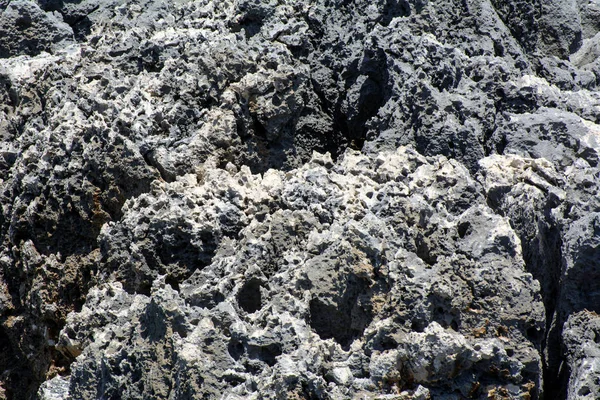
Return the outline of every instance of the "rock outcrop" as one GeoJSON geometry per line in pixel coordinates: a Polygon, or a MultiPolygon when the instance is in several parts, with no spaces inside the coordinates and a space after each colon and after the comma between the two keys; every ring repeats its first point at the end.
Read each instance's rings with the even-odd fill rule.
{"type": "Polygon", "coordinates": [[[105,1],[0,0],[0,399],[176,398],[447,399],[472,398],[598,398],[598,330],[600,261],[600,91],[600,4],[588,0],[516,1],[478,0],[439,2],[423,0],[334,1],[158,0],[105,1]]]}

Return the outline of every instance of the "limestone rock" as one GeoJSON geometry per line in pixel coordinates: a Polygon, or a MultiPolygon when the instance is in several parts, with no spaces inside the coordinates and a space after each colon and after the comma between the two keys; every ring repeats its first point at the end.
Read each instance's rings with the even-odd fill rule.
{"type": "Polygon", "coordinates": [[[73,32],[70,26],[65,23],[60,14],[46,13],[34,1],[24,0],[14,0],[7,3],[0,11],[0,58],[25,54],[30,55],[36,55],[43,51],[56,50],[58,45],[64,45],[73,39],[73,32]]]}
{"type": "Polygon", "coordinates": [[[56,346],[60,349],[84,349],[71,366],[70,396],[87,399],[124,390],[128,398],[149,396],[210,397],[222,393],[233,396],[285,398],[298,391],[322,398],[353,397],[363,391],[401,392],[418,383],[433,395],[453,391],[469,396],[508,385],[513,396],[539,391],[541,364],[539,353],[544,325],[544,311],[537,282],[525,270],[518,238],[506,220],[493,214],[464,166],[442,157],[428,161],[413,150],[401,147],[394,153],[381,153],[375,159],[348,151],[336,167],[328,156],[315,155],[311,162],[294,171],[254,175],[245,167],[235,173],[217,169],[208,170],[200,183],[196,175],[186,175],[175,182],[158,184],[152,192],[126,203],[120,224],[106,224],[101,235],[107,257],[120,257],[113,264],[123,280],[141,285],[131,289],[144,292],[143,282],[152,284],[146,295],[128,295],[120,285],[91,290],[81,312],[70,314],[56,346]]]}
{"type": "Polygon", "coordinates": [[[569,384],[568,399],[588,399],[597,398],[600,394],[600,388],[598,384],[597,377],[599,373],[600,363],[600,349],[598,344],[599,320],[598,314],[591,311],[585,310],[571,315],[565,325],[563,335],[565,344],[567,348],[569,367],[572,371],[569,384]]]}
{"type": "Polygon", "coordinates": [[[597,1],[403,0],[347,1],[159,0],[0,0],[0,398],[312,398],[572,398],[595,395],[593,337],[577,333],[589,326],[593,332],[599,300],[594,284],[598,279],[600,93],[600,39],[597,1]]]}

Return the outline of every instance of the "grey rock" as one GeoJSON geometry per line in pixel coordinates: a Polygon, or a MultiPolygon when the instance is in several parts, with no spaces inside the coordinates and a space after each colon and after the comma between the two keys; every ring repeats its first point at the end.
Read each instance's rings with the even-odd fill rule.
{"type": "Polygon", "coordinates": [[[22,0],[12,0],[0,11],[0,58],[26,54],[35,55],[43,51],[57,50],[58,46],[72,41],[73,33],[71,27],[64,22],[60,14],[44,12],[34,1],[22,0]]]}
{"type": "MultiPolygon", "coordinates": [[[[246,167],[233,174],[219,169],[209,169],[200,184],[195,174],[157,185],[153,192],[126,203],[120,224],[131,226],[124,231],[139,232],[140,238],[130,237],[120,252],[134,252],[143,241],[151,242],[169,230],[148,231],[146,226],[170,220],[192,233],[206,231],[206,224],[212,226],[217,245],[208,263],[195,251],[195,269],[186,279],[166,270],[167,275],[148,276],[153,282],[148,295],[128,295],[119,284],[91,290],[81,312],[69,314],[56,348],[84,350],[71,366],[69,395],[83,399],[121,391],[128,398],[149,396],[210,397],[219,393],[244,397],[286,398],[302,390],[320,398],[350,397],[379,387],[386,392],[403,391],[416,382],[433,395],[455,390],[466,396],[509,385],[514,396],[538,393],[541,376],[539,349],[544,327],[544,311],[536,281],[525,271],[518,238],[506,221],[491,212],[465,168],[442,157],[429,162],[413,150],[401,147],[394,153],[381,153],[376,159],[348,151],[336,167],[328,156],[315,154],[311,163],[287,173],[273,171],[254,176],[246,167]],[[227,206],[238,210],[239,226],[232,237],[225,236],[227,206]],[[135,384],[141,373],[144,384],[135,384]],[[480,388],[479,380],[489,383],[480,388]]],[[[103,227],[104,242],[122,241],[111,222],[103,227]]],[[[204,241],[184,238],[178,248],[203,249],[204,241]]],[[[153,256],[142,251],[128,257],[143,260],[153,256]]],[[[122,268],[144,271],[141,266],[120,264],[122,268]]],[[[188,252],[170,252],[182,256],[188,252]]]]}
{"type": "Polygon", "coordinates": [[[40,388],[41,395],[40,396],[40,400],[61,400],[69,398],[69,384],[68,380],[60,376],[57,376],[45,382],[44,382],[40,388]]]}
{"type": "Polygon", "coordinates": [[[541,3],[540,20],[540,34],[539,39],[541,50],[547,53],[562,58],[566,58],[580,48],[582,39],[582,31],[578,0],[551,0],[541,3]]]}
{"type": "Polygon", "coordinates": [[[600,394],[600,388],[597,380],[600,364],[599,360],[600,354],[600,347],[598,344],[598,336],[600,327],[598,314],[592,311],[584,310],[570,316],[564,327],[563,335],[566,348],[569,365],[571,372],[568,395],[568,399],[590,399],[597,398],[600,394]]]}
{"type": "Polygon", "coordinates": [[[562,170],[571,165],[577,160],[583,160],[591,166],[596,166],[598,162],[598,152],[600,145],[597,141],[595,130],[577,115],[553,109],[539,108],[536,113],[510,114],[506,115],[504,120],[497,121],[497,128],[494,134],[494,138],[503,148],[504,154],[515,154],[532,158],[544,158],[562,170]]]}
{"type": "Polygon", "coordinates": [[[600,24],[598,18],[600,15],[600,4],[596,1],[582,0],[578,0],[577,3],[578,3],[581,22],[583,34],[583,38],[586,39],[590,38],[596,35],[600,30],[600,24]]]}
{"type": "Polygon", "coordinates": [[[562,398],[595,393],[584,367],[596,359],[579,350],[588,345],[575,339],[580,325],[591,323],[581,313],[599,311],[593,283],[597,274],[598,159],[600,124],[598,7],[595,1],[459,0],[296,1],[0,0],[0,378],[1,398],[201,398],[424,398],[562,398]]]}
{"type": "Polygon", "coordinates": [[[599,226],[600,220],[598,213],[590,213],[572,222],[564,234],[563,251],[564,263],[561,298],[561,307],[566,311],[574,312],[586,309],[597,312],[600,304],[597,293],[592,284],[596,276],[595,267],[596,261],[600,255],[598,247],[600,236],[599,226]]]}
{"type": "Polygon", "coordinates": [[[552,385],[547,386],[549,392],[556,393],[565,392],[561,396],[567,396],[567,386],[570,398],[576,398],[578,389],[572,389],[578,373],[575,366],[570,373],[561,364],[561,345],[575,328],[577,319],[571,322],[571,318],[584,310],[597,311],[598,300],[594,297],[596,292],[590,285],[596,275],[595,266],[597,247],[597,188],[588,177],[597,176],[597,169],[579,157],[562,174],[557,172],[559,165],[550,163],[544,159],[532,160],[514,156],[507,158],[495,157],[482,160],[482,172],[491,207],[501,211],[511,219],[512,225],[519,234],[523,248],[524,256],[530,271],[540,282],[547,314],[546,329],[547,346],[544,355],[548,373],[554,376],[552,385]]]}

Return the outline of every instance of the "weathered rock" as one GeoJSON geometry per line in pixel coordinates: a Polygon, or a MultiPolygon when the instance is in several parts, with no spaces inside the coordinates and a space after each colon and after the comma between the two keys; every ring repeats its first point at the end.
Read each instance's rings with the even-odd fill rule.
{"type": "Polygon", "coordinates": [[[245,166],[237,173],[208,168],[201,183],[195,174],[157,185],[152,192],[126,203],[119,230],[134,236],[114,235],[117,224],[105,224],[102,235],[107,255],[119,254],[135,261],[114,264],[137,278],[122,278],[129,282],[154,282],[148,295],[128,295],[120,285],[91,290],[81,312],[69,315],[56,348],[77,357],[71,368],[69,393],[76,398],[91,398],[127,389],[126,397],[165,396],[171,391],[177,397],[210,397],[222,393],[243,397],[254,396],[287,398],[296,392],[319,397],[348,397],[375,390],[392,393],[420,385],[434,396],[456,391],[464,396],[479,396],[503,386],[516,396],[540,392],[541,362],[539,354],[544,326],[544,311],[536,281],[525,271],[518,239],[506,221],[490,212],[477,184],[460,164],[441,158],[429,162],[413,150],[404,148],[372,158],[349,151],[336,167],[329,157],[316,154],[309,164],[288,173],[270,171],[263,176],[251,174],[245,166]],[[163,252],[165,240],[178,240],[170,254],[184,259],[161,259],[143,248],[163,252]],[[213,244],[209,260],[205,259],[205,231],[213,244]],[[167,228],[152,231],[149,226],[177,226],[178,237],[167,228]],[[175,266],[187,267],[189,279],[172,271],[175,266]],[[110,249],[112,242],[121,246],[119,252],[110,249]],[[146,370],[163,371],[147,376],[146,370]]]}
{"type": "Polygon", "coordinates": [[[577,338],[578,326],[593,325],[591,313],[599,310],[596,292],[599,198],[600,44],[597,1],[482,0],[272,1],[237,0],[125,1],[0,0],[0,390],[0,398],[182,397],[277,398],[523,398],[595,396],[584,367],[596,361],[582,349],[593,345],[577,338]]]}
{"type": "Polygon", "coordinates": [[[600,16],[600,4],[596,1],[577,0],[579,8],[580,16],[583,36],[584,40],[590,38],[596,35],[600,30],[600,23],[598,19],[600,16]]]}
{"type": "Polygon", "coordinates": [[[549,0],[540,4],[540,29],[539,42],[542,51],[562,58],[566,58],[571,54],[577,51],[581,45],[582,36],[581,21],[578,4],[578,0],[549,0]]]}
{"type": "Polygon", "coordinates": [[[61,15],[56,13],[46,13],[34,1],[26,0],[13,0],[6,3],[0,11],[0,58],[4,58],[23,54],[36,55],[43,51],[50,51],[55,50],[73,40],[73,29],[62,20],[61,15]]]}
{"type": "Polygon", "coordinates": [[[599,373],[600,363],[600,347],[598,344],[598,339],[600,332],[600,318],[596,312],[584,310],[570,316],[564,327],[563,336],[567,354],[567,358],[571,372],[568,394],[568,399],[593,399],[600,396],[600,389],[597,378],[599,373]]]}

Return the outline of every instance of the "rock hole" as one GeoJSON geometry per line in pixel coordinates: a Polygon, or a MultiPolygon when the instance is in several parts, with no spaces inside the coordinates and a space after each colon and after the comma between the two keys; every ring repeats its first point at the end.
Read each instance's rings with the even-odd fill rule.
{"type": "MultiPolygon", "coordinates": [[[[178,333],[181,338],[185,338],[189,335],[188,334],[187,324],[185,320],[182,316],[177,316],[174,320],[172,325],[173,329],[174,332],[178,333]]],[[[214,340],[212,339],[206,339],[209,340],[214,340]]]]}
{"type": "Polygon", "coordinates": [[[410,16],[411,12],[411,8],[409,3],[405,0],[387,0],[381,17],[379,22],[384,26],[388,26],[393,19],[397,17],[405,17],[410,16]]]}
{"type": "Polygon", "coordinates": [[[416,253],[419,258],[423,260],[426,264],[430,265],[434,265],[437,261],[437,256],[430,250],[428,241],[423,237],[420,233],[415,240],[416,249],[416,253]]]}
{"type": "Polygon", "coordinates": [[[419,333],[425,332],[424,331],[426,326],[425,322],[417,319],[416,319],[412,321],[411,326],[412,331],[419,333]]]}
{"type": "Polygon", "coordinates": [[[589,387],[588,386],[584,386],[578,391],[578,395],[582,396],[586,396],[592,393],[589,387]]]}
{"type": "Polygon", "coordinates": [[[245,37],[249,39],[259,33],[262,28],[264,21],[260,18],[256,16],[249,15],[239,19],[237,22],[230,25],[230,29],[235,33],[241,32],[243,29],[245,37]]]}
{"type": "Polygon", "coordinates": [[[238,292],[237,299],[238,303],[241,308],[248,313],[253,313],[261,309],[262,305],[261,290],[261,282],[257,279],[251,279],[243,285],[242,289],[238,292]]]}
{"type": "Polygon", "coordinates": [[[531,327],[526,330],[526,334],[527,338],[536,343],[541,339],[541,332],[535,327],[531,327]]]}
{"type": "Polygon", "coordinates": [[[582,182],[584,183],[582,184],[585,189],[588,189],[596,185],[595,184],[595,183],[591,181],[584,181],[586,182],[582,182]]]}
{"type": "Polygon", "coordinates": [[[496,57],[504,57],[505,53],[505,50],[501,43],[494,41],[493,48],[494,46],[494,53],[496,57]]]}
{"type": "Polygon", "coordinates": [[[452,320],[452,322],[450,324],[451,330],[452,328],[455,332],[459,332],[459,326],[457,321],[456,320],[452,320]]]}
{"type": "Polygon", "coordinates": [[[461,239],[465,237],[466,236],[469,231],[470,233],[471,224],[468,222],[463,222],[458,225],[458,234],[461,239]]]}
{"type": "Polygon", "coordinates": [[[137,282],[137,287],[135,287],[135,290],[133,289],[128,285],[125,286],[125,290],[126,290],[128,294],[141,294],[146,296],[150,296],[151,294],[152,282],[151,282],[147,280],[144,280],[140,282],[137,282]]]}
{"type": "Polygon", "coordinates": [[[344,277],[345,288],[332,297],[314,297],[310,302],[310,325],[323,340],[332,338],[346,350],[356,337],[360,337],[373,318],[370,302],[369,282],[352,274],[344,277]]]}
{"type": "Polygon", "coordinates": [[[276,343],[274,343],[264,346],[252,346],[252,345],[248,347],[248,354],[249,358],[253,359],[257,359],[266,363],[267,365],[272,366],[276,364],[276,357],[282,354],[282,350],[280,345],[276,343]]]}
{"type": "Polygon", "coordinates": [[[242,384],[246,382],[246,380],[241,376],[239,376],[231,374],[225,374],[222,379],[230,385],[233,386],[237,386],[242,384]]]}
{"type": "Polygon", "coordinates": [[[19,30],[25,30],[31,26],[32,24],[31,18],[28,16],[22,16],[18,18],[17,18],[15,22],[15,27],[19,30]]]}
{"type": "Polygon", "coordinates": [[[165,283],[169,285],[170,285],[173,290],[179,291],[179,283],[175,278],[171,276],[167,276],[165,279],[165,283]]]}
{"type": "Polygon", "coordinates": [[[211,263],[217,247],[216,239],[212,231],[196,231],[187,221],[182,221],[178,224],[169,226],[161,222],[157,222],[151,226],[151,231],[156,232],[161,232],[161,234],[156,234],[156,243],[155,248],[151,250],[156,251],[156,256],[150,249],[143,250],[144,256],[149,263],[156,263],[157,267],[166,269],[163,273],[168,273],[169,277],[169,283],[174,282],[180,282],[186,279],[198,268],[203,268],[211,263]]]}
{"type": "Polygon", "coordinates": [[[233,359],[237,361],[242,357],[245,352],[245,350],[244,345],[240,342],[236,340],[231,340],[228,345],[228,351],[230,355],[233,359]]]}
{"type": "Polygon", "coordinates": [[[311,316],[310,325],[323,340],[332,338],[343,346],[348,346],[352,338],[352,333],[350,328],[351,324],[351,319],[349,315],[340,311],[340,309],[334,305],[326,304],[317,298],[310,301],[310,312],[311,316]]]}

